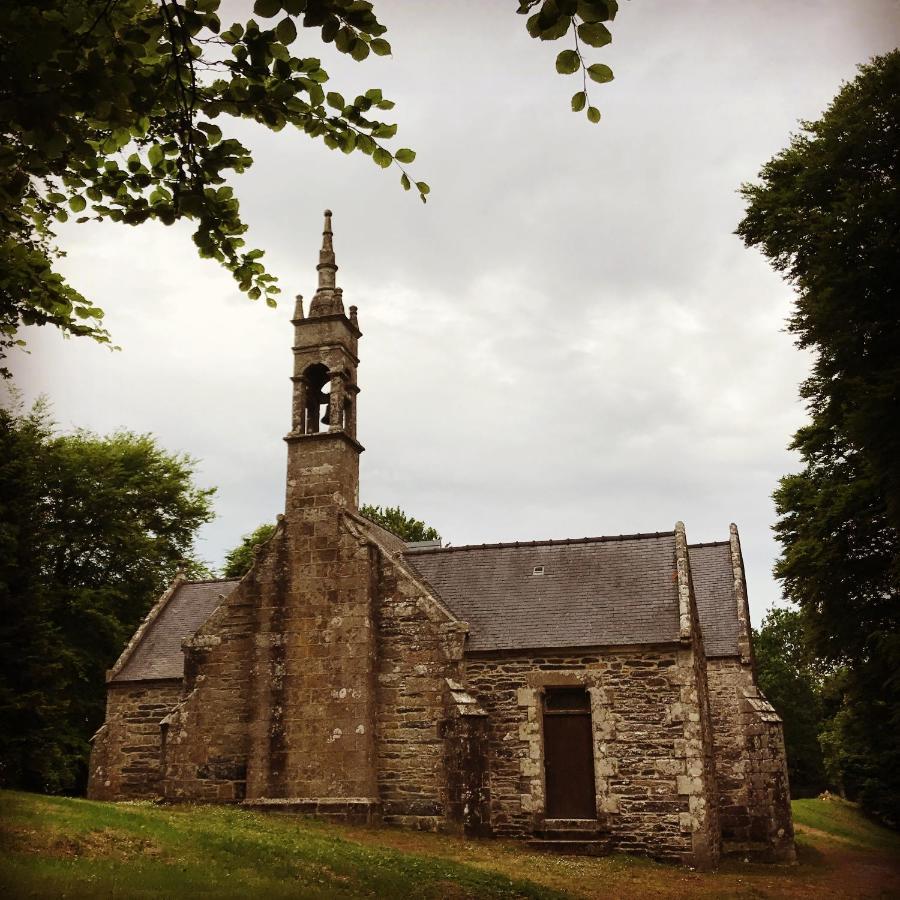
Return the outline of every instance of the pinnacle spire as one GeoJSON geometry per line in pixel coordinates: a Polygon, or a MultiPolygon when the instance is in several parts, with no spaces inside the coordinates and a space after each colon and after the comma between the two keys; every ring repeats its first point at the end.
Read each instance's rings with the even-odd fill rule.
{"type": "Polygon", "coordinates": [[[336,287],[336,273],[338,268],[333,247],[332,214],[331,209],[325,209],[324,214],[324,220],[322,246],[319,254],[318,273],[318,285],[316,293],[311,302],[309,312],[310,316],[317,316],[335,314],[343,314],[342,291],[336,287]]]}
{"type": "Polygon", "coordinates": [[[324,214],[323,241],[319,256],[319,263],[317,267],[319,275],[318,284],[319,289],[335,287],[335,275],[337,268],[333,247],[332,215],[331,209],[325,209],[324,214]]]}

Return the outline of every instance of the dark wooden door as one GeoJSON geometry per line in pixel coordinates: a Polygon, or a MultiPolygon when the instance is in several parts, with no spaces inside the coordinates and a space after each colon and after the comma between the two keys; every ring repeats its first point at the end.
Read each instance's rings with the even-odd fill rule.
{"type": "Polygon", "coordinates": [[[596,818],[596,807],[592,732],[590,712],[551,713],[548,709],[544,716],[544,748],[545,754],[546,818],[596,818]]]}

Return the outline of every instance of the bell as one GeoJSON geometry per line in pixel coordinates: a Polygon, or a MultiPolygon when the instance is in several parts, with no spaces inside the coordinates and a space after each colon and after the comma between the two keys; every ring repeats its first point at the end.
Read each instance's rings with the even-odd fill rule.
{"type": "Polygon", "coordinates": [[[321,419],[321,423],[330,426],[331,422],[330,417],[330,394],[320,393],[319,403],[324,404],[325,412],[321,419]]]}

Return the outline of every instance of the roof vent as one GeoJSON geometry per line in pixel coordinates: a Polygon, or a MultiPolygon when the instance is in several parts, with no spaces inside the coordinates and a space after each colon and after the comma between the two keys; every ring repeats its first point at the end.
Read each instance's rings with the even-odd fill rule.
{"type": "Polygon", "coordinates": [[[532,575],[545,575],[545,569],[543,565],[538,565],[533,567],[532,575]]]}

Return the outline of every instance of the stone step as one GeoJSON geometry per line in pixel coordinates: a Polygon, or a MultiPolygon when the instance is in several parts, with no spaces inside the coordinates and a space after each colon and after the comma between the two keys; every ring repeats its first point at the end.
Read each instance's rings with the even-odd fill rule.
{"type": "Polygon", "coordinates": [[[595,818],[574,819],[554,818],[547,818],[543,821],[542,830],[547,831],[553,831],[578,832],[585,831],[593,833],[601,831],[605,826],[605,822],[595,818]]]}
{"type": "Polygon", "coordinates": [[[605,840],[608,836],[606,832],[599,829],[591,830],[575,831],[556,829],[543,829],[535,831],[533,838],[543,840],[605,840]]]}
{"type": "Polygon", "coordinates": [[[546,819],[539,828],[535,829],[535,838],[547,840],[594,840],[605,839],[608,835],[607,823],[592,819],[546,819]]]}
{"type": "Polygon", "coordinates": [[[608,840],[581,837],[551,838],[533,838],[526,841],[525,846],[529,849],[536,851],[566,855],[591,856],[602,856],[611,852],[608,840]]]}

